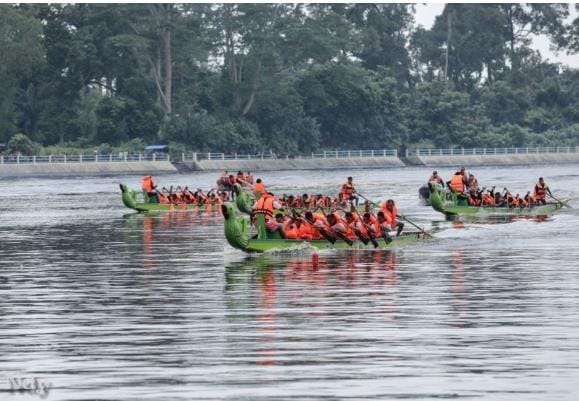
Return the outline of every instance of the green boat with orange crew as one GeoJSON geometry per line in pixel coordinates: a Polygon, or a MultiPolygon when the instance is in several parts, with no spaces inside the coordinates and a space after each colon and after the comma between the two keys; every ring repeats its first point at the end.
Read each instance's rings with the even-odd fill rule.
{"type": "MultiPolygon", "coordinates": [[[[224,203],[222,206],[222,214],[224,218],[224,229],[226,238],[229,244],[233,247],[248,253],[255,252],[259,253],[267,251],[299,249],[305,246],[320,249],[350,249],[371,250],[376,248],[371,242],[365,243],[360,240],[352,240],[350,244],[344,240],[338,239],[335,241],[324,240],[283,239],[278,232],[272,233],[267,231],[265,225],[265,216],[261,213],[255,214],[257,234],[253,236],[250,233],[250,224],[247,218],[238,214],[237,209],[232,203],[224,203]]],[[[403,232],[399,237],[393,237],[391,242],[387,243],[381,238],[376,240],[379,249],[392,249],[396,248],[423,240],[431,234],[423,231],[417,231],[415,232],[403,232]]]]}
{"type": "Polygon", "coordinates": [[[431,184],[429,201],[433,209],[449,217],[456,216],[486,217],[495,216],[537,216],[550,214],[566,206],[566,202],[548,202],[545,204],[534,205],[529,207],[512,207],[502,206],[498,207],[490,206],[470,206],[466,200],[459,197],[456,193],[443,190],[431,184]]]}
{"type": "Polygon", "coordinates": [[[206,204],[188,203],[158,203],[157,198],[155,197],[149,197],[145,191],[137,191],[129,188],[124,184],[120,184],[122,199],[124,205],[129,208],[141,212],[164,212],[178,210],[209,212],[214,212],[219,210],[220,206],[218,202],[206,204]]]}

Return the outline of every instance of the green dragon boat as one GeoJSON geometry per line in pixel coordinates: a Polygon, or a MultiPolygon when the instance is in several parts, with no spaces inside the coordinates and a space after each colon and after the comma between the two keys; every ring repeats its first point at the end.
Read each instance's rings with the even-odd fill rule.
{"type": "Polygon", "coordinates": [[[550,214],[564,206],[562,202],[550,203],[529,207],[493,207],[485,206],[479,207],[473,206],[469,206],[466,199],[461,199],[454,193],[450,193],[447,191],[442,191],[430,184],[430,202],[433,209],[449,217],[456,216],[491,217],[492,216],[537,216],[550,214]]]}
{"type": "Polygon", "coordinates": [[[124,184],[120,184],[123,204],[129,208],[141,212],[159,212],[179,210],[196,211],[215,211],[219,210],[219,204],[206,205],[190,204],[166,204],[151,202],[146,192],[130,189],[124,184]]]}
{"type": "MultiPolygon", "coordinates": [[[[359,240],[354,240],[351,246],[345,241],[338,239],[333,244],[327,240],[296,240],[284,239],[280,237],[279,233],[271,233],[266,230],[265,225],[265,219],[263,214],[256,214],[257,236],[251,237],[250,231],[250,224],[247,218],[238,214],[235,206],[231,203],[226,203],[222,205],[222,213],[225,221],[224,226],[225,235],[228,242],[232,247],[249,253],[254,252],[259,253],[272,250],[286,250],[300,248],[305,245],[311,247],[319,249],[366,249],[370,250],[375,249],[371,242],[365,244],[359,240]]],[[[425,232],[404,232],[398,237],[392,237],[393,241],[388,244],[381,238],[375,238],[378,244],[380,249],[393,249],[425,239],[429,234],[425,232]]]]}

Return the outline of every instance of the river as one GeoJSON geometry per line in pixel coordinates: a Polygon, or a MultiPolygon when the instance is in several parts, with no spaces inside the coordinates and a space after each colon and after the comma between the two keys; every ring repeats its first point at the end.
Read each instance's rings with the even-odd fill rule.
{"type": "MultiPolygon", "coordinates": [[[[334,193],[349,174],[363,196],[378,200],[395,198],[401,211],[420,225],[438,228],[435,239],[390,252],[360,251],[320,251],[318,264],[313,264],[311,253],[275,253],[251,258],[225,243],[221,217],[195,213],[136,214],[122,206],[117,183],[140,186],[139,176],[50,179],[0,179],[0,400],[35,400],[42,396],[54,400],[359,400],[465,398],[477,400],[578,400],[579,394],[579,273],[579,202],[545,219],[523,219],[501,224],[452,222],[418,201],[417,189],[432,173],[424,167],[380,170],[290,171],[256,173],[275,194],[303,192],[334,193]],[[28,380],[28,389],[14,393],[15,378],[28,380]]],[[[532,168],[483,168],[474,170],[481,185],[503,187],[525,194],[541,174],[557,196],[577,196],[579,185],[579,166],[543,166],[532,168]]],[[[208,189],[214,184],[217,173],[156,176],[161,185],[181,184],[208,189]]],[[[439,173],[449,180],[452,170],[440,168],[439,173]]]]}

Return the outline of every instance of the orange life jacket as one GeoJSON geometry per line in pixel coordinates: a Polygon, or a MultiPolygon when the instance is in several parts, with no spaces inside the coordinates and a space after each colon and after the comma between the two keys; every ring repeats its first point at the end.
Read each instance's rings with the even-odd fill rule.
{"type": "Polygon", "coordinates": [[[488,193],[485,192],[483,195],[483,205],[488,206],[495,206],[495,202],[493,197],[488,193]]]}
{"type": "Polygon", "coordinates": [[[288,220],[284,222],[283,229],[285,238],[288,239],[298,239],[299,235],[298,229],[296,223],[290,219],[288,219],[288,220]]]}
{"type": "Polygon", "coordinates": [[[481,205],[481,201],[478,197],[472,196],[470,196],[470,202],[471,206],[475,206],[477,207],[481,205]]]}
{"type": "Polygon", "coordinates": [[[274,212],[274,208],[273,204],[275,199],[274,196],[264,193],[260,199],[256,202],[256,206],[254,212],[260,213],[264,213],[266,218],[267,219],[271,218],[274,212]]]}
{"type": "Polygon", "coordinates": [[[154,188],[154,184],[151,176],[144,176],[142,182],[142,189],[147,192],[152,192],[154,188]]]}
{"type": "Polygon", "coordinates": [[[538,183],[535,185],[534,192],[534,196],[536,200],[541,200],[545,199],[546,193],[547,184],[545,183],[542,185],[538,183]]]}
{"type": "Polygon", "coordinates": [[[341,191],[344,200],[349,200],[352,196],[355,191],[354,187],[353,185],[348,183],[349,182],[345,182],[342,186],[341,191]]]}
{"type": "Polygon", "coordinates": [[[387,207],[387,203],[385,200],[381,205],[381,210],[384,214],[386,223],[393,229],[395,229],[397,224],[397,220],[396,219],[398,214],[396,205],[394,205],[393,209],[391,210],[390,211],[387,207]]]}
{"type": "Polygon", "coordinates": [[[463,192],[464,189],[463,176],[459,174],[454,174],[451,178],[450,186],[453,191],[458,192],[463,192]]]}

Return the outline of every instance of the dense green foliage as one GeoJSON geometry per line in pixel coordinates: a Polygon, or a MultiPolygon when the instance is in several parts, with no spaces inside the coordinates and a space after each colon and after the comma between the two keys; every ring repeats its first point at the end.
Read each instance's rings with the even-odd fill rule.
{"type": "Polygon", "coordinates": [[[102,4],[4,4],[0,6],[0,143],[6,143],[9,151],[27,153],[38,151],[38,144],[83,149],[141,148],[148,143],[171,143],[174,148],[193,151],[302,153],[323,149],[356,149],[406,146],[473,147],[579,145],[579,71],[548,62],[530,48],[530,34],[546,34],[560,51],[579,52],[579,19],[567,25],[568,4],[448,4],[429,31],[415,24],[412,4],[102,4]]]}

